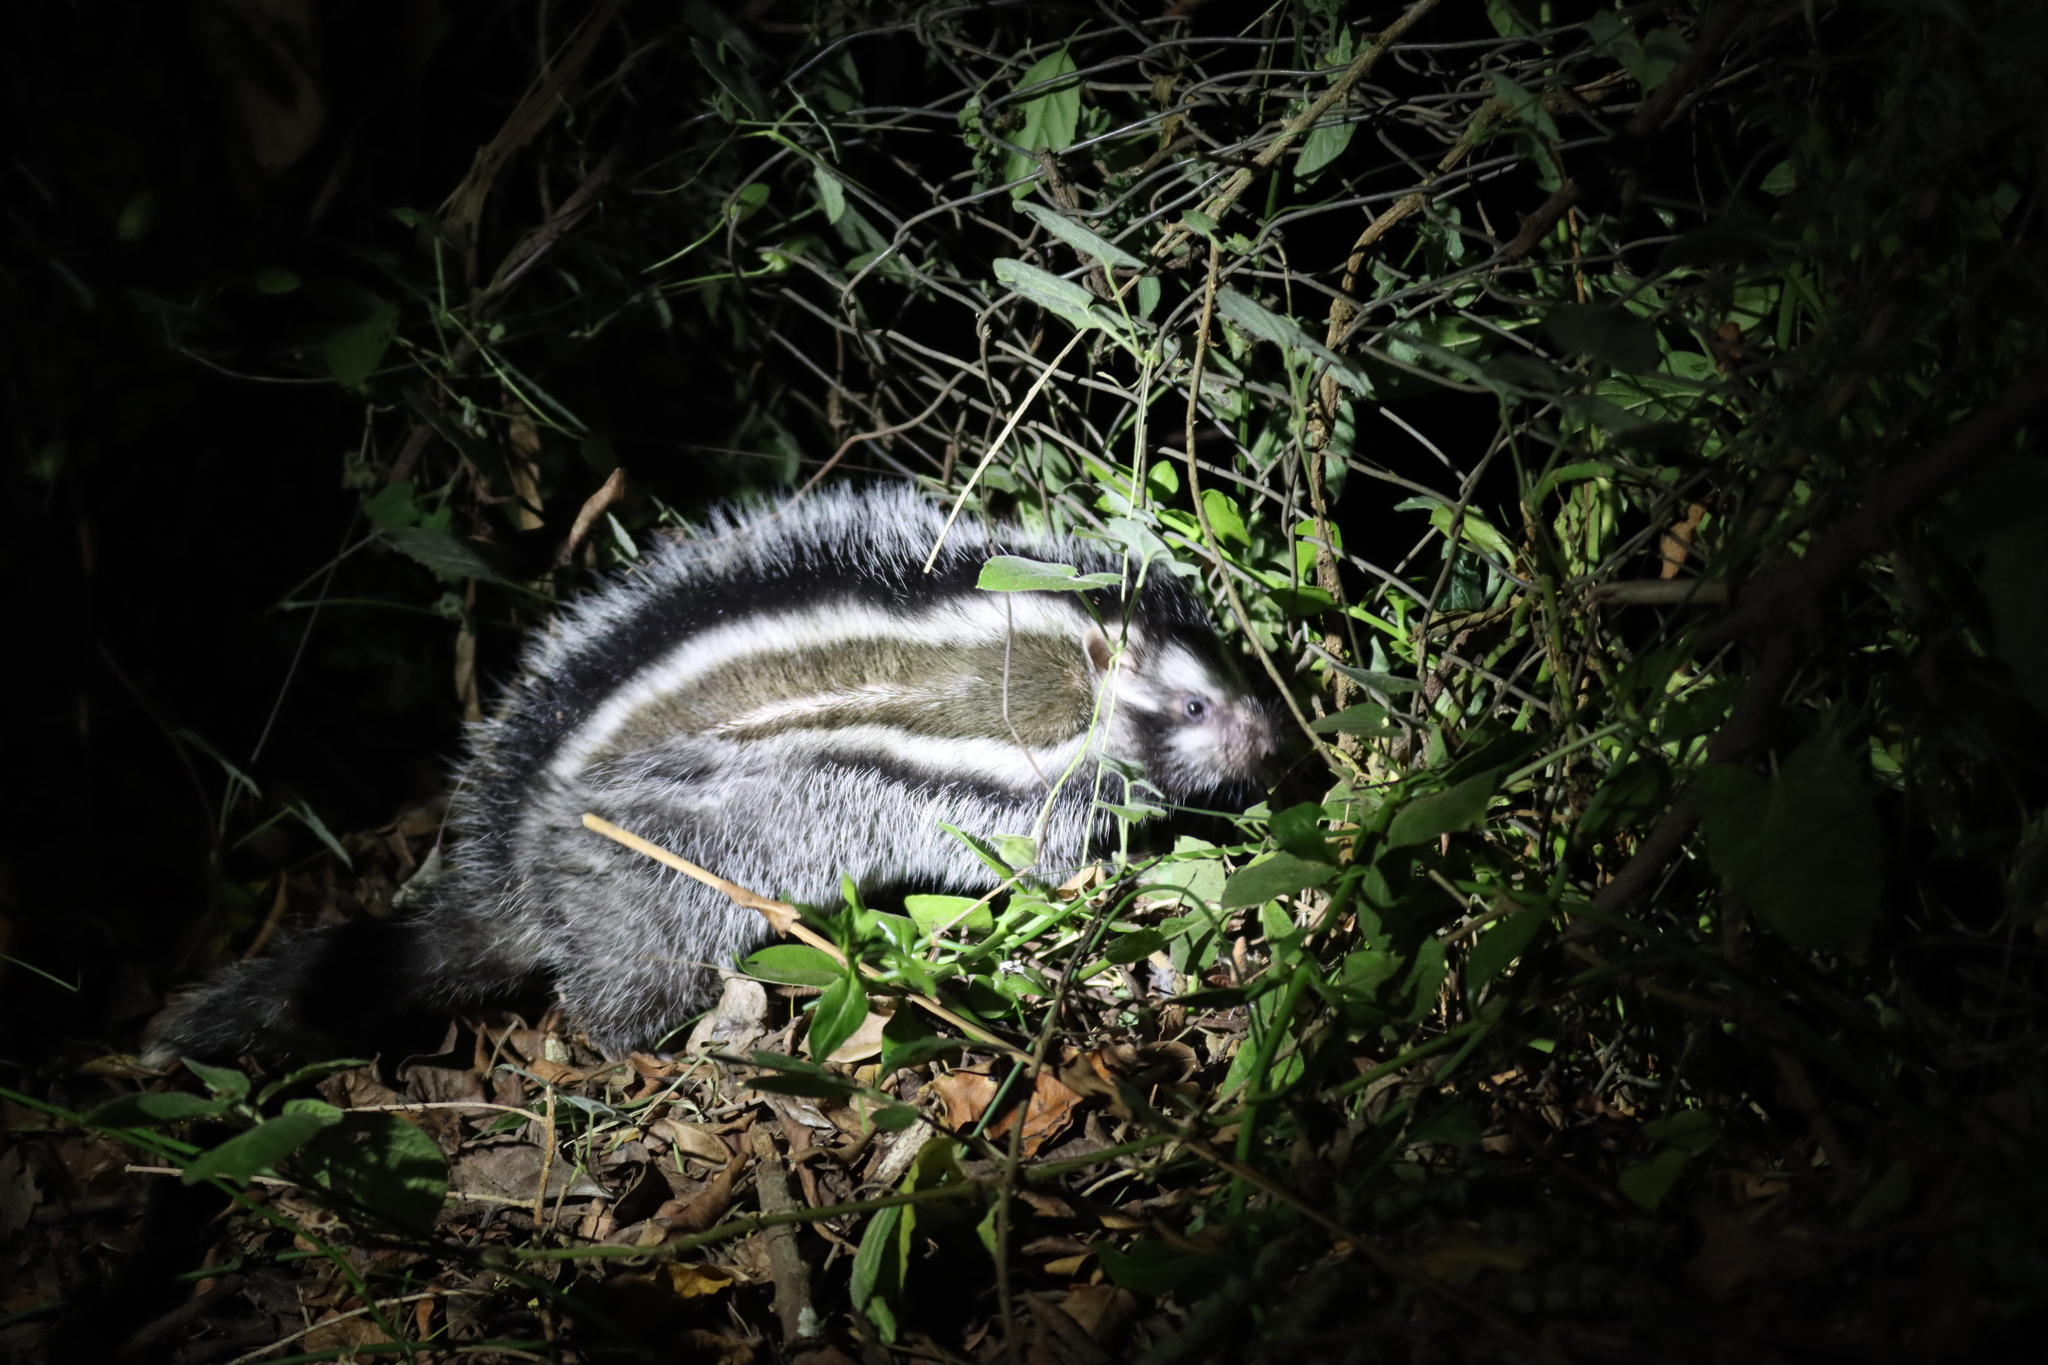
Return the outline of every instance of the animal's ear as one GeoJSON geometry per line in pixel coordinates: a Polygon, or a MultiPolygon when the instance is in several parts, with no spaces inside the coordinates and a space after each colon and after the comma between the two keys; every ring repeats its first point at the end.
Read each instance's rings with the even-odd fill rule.
{"type": "Polygon", "coordinates": [[[1107,674],[1113,666],[1120,666],[1124,672],[1136,672],[1136,663],[1128,640],[1120,653],[1099,627],[1091,625],[1084,635],[1083,647],[1092,672],[1099,678],[1107,674]]]}
{"type": "Polygon", "coordinates": [[[1113,653],[1111,645],[1099,627],[1091,625],[1086,631],[1083,641],[1084,651],[1093,673],[1099,677],[1107,672],[1113,663],[1113,653]]]}

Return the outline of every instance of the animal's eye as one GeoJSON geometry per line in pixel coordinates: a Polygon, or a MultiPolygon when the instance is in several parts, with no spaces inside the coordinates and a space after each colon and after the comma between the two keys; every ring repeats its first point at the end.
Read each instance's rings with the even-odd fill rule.
{"type": "Polygon", "coordinates": [[[1208,712],[1209,706],[1208,702],[1200,696],[1190,695],[1184,699],[1183,707],[1186,718],[1191,721],[1199,721],[1205,718],[1208,712]]]}

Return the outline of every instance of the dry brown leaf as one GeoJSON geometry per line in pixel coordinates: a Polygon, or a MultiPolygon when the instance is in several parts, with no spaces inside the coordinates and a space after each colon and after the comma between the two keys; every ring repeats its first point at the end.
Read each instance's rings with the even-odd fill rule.
{"type": "Polygon", "coordinates": [[[366,1314],[344,1318],[337,1311],[329,1309],[299,1343],[309,1352],[391,1343],[392,1339],[366,1314]]]}
{"type": "Polygon", "coordinates": [[[745,1340],[699,1329],[693,1329],[682,1334],[683,1349],[679,1358],[693,1365],[752,1365],[756,1357],[752,1346],[745,1340]]]}
{"type": "Polygon", "coordinates": [[[710,1263],[686,1265],[671,1263],[666,1269],[671,1289],[680,1297],[689,1298],[706,1296],[719,1293],[742,1281],[731,1268],[710,1263]]]}
{"type": "Polygon", "coordinates": [[[542,1057],[530,1060],[529,1069],[534,1076],[547,1083],[559,1086],[570,1086],[578,1084],[586,1079],[584,1073],[568,1066],[542,1057]]]}
{"type": "Polygon", "coordinates": [[[723,1142],[704,1127],[665,1116],[651,1124],[650,1131],[666,1140],[684,1156],[722,1166],[732,1159],[732,1152],[723,1142]]]}
{"type": "Polygon", "coordinates": [[[1406,1259],[1415,1270],[1431,1279],[1460,1284],[1482,1269],[1501,1269],[1511,1273],[1521,1271],[1532,1257],[1526,1249],[1496,1245],[1476,1237],[1452,1236],[1434,1240],[1406,1259]]]}
{"type": "Polygon", "coordinates": [[[1106,1345],[1114,1342],[1135,1314],[1138,1302],[1129,1290],[1103,1283],[1071,1286],[1061,1306],[1062,1310],[1073,1319],[1097,1342],[1106,1345]]]}
{"type": "Polygon", "coordinates": [[[653,1215],[651,1223],[672,1232],[688,1234],[702,1231],[714,1225],[723,1215],[730,1202],[732,1185],[748,1160],[743,1156],[733,1156],[721,1170],[707,1181],[702,1191],[688,1200],[671,1200],[662,1204],[653,1215]]]}
{"type": "Polygon", "coordinates": [[[1708,1299],[1719,1299],[1744,1283],[1770,1273],[1805,1262],[1808,1250],[1799,1242],[1757,1234],[1739,1215],[1721,1209],[1699,1212],[1704,1236],[1701,1248],[1686,1270],[1687,1280],[1708,1299]]]}
{"type": "Polygon", "coordinates": [[[1056,1277],[1069,1277],[1079,1273],[1081,1269],[1093,1256],[1093,1251],[1060,1258],[1046,1263],[1043,1268],[1046,1274],[1056,1277]]]}
{"type": "Polygon", "coordinates": [[[939,1097],[944,1111],[945,1125],[957,1131],[976,1122],[992,1101],[997,1091],[997,1084],[991,1077],[978,1072],[957,1070],[935,1078],[930,1087],[939,1097]]]}

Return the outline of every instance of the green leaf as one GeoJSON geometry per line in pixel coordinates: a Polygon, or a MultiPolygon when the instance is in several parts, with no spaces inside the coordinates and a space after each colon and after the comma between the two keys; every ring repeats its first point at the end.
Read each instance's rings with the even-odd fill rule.
{"type": "Polygon", "coordinates": [[[1688,1109],[1644,1124],[1642,1128],[1644,1136],[1691,1153],[1701,1152],[1719,1140],[1712,1114],[1704,1110],[1688,1109]]]}
{"type": "Polygon", "coordinates": [[[1201,1254],[1178,1250],[1161,1241],[1142,1237],[1124,1250],[1104,1241],[1093,1247],[1105,1271],[1118,1286],[1141,1295],[1154,1296],[1177,1291],[1184,1295],[1198,1296],[1212,1289],[1241,1264],[1238,1258],[1219,1253],[1201,1254]]]}
{"type": "Polygon", "coordinates": [[[1623,1195],[1646,1210],[1654,1212],[1673,1187],[1685,1167],[1687,1155],[1682,1149],[1668,1148],[1651,1161],[1626,1167],[1617,1177],[1617,1186],[1623,1195]]]}
{"type": "Polygon", "coordinates": [[[1326,815],[1320,802],[1308,802],[1295,805],[1274,814],[1269,825],[1274,843],[1287,852],[1305,860],[1336,866],[1337,860],[1327,841],[1327,833],[1321,824],[1326,815]]]}
{"type": "Polygon", "coordinates": [[[1708,850],[1714,866],[1757,915],[1797,947],[1815,951],[1855,951],[1866,942],[1880,909],[1883,880],[1883,835],[1858,770],[1829,735],[1816,735],[1793,753],[1773,782],[1735,765],[1708,765],[1697,778],[1708,850]]]}
{"type": "Polygon", "coordinates": [[[1515,116],[1531,129],[1543,137],[1555,140],[1561,135],[1553,119],[1543,107],[1541,97],[1499,72],[1489,72],[1489,77],[1496,94],[1515,116]]]}
{"type": "Polygon", "coordinates": [[[1210,489],[1202,492],[1203,508],[1211,529],[1219,542],[1234,541],[1248,549],[1251,542],[1243,517],[1236,504],[1220,490],[1210,489]]]}
{"type": "Polygon", "coordinates": [[[121,1096],[97,1106],[86,1115],[87,1123],[97,1127],[140,1127],[216,1117],[232,1107],[234,1100],[224,1095],[209,1099],[186,1092],[143,1092],[121,1096]]]}
{"type": "Polygon", "coordinates": [[[2048,714],[2048,605],[2048,526],[2048,507],[2036,502],[2027,505],[2030,516],[1989,540],[1980,579],[1990,611],[1997,657],[2008,666],[2022,694],[2043,714],[2048,714]]]}
{"type": "Polygon", "coordinates": [[[336,329],[325,343],[324,352],[332,377],[343,389],[355,389],[367,381],[376,370],[396,335],[400,309],[395,302],[381,301],[368,319],[336,329]]]}
{"type": "Polygon", "coordinates": [[[440,580],[451,583],[471,578],[489,582],[502,581],[496,572],[469,543],[443,530],[420,527],[402,527],[385,530],[384,535],[393,548],[426,567],[440,580]]]}
{"type": "Polygon", "coordinates": [[[913,1211],[908,1207],[898,1205],[877,1210],[868,1223],[852,1265],[849,1287],[852,1304],[873,1322],[885,1342],[894,1342],[898,1328],[890,1303],[901,1295],[903,1279],[908,1267],[910,1247],[904,1235],[903,1220],[913,1211]]]}
{"type": "Polygon", "coordinates": [[[942,931],[957,932],[974,939],[984,937],[993,930],[993,916],[986,902],[962,897],[939,895],[909,895],[904,897],[904,906],[922,935],[929,937],[942,931]]]}
{"type": "Polygon", "coordinates": [[[1348,121],[1336,123],[1320,123],[1311,130],[1303,142],[1294,167],[1295,174],[1304,180],[1313,176],[1340,156],[1347,148],[1356,130],[1356,125],[1348,121]]]}
{"type": "Polygon", "coordinates": [[[1902,1211],[1910,1199],[1912,1186],[1910,1165],[1904,1160],[1897,1160],[1884,1172],[1860,1198],[1844,1222],[1844,1231],[1853,1235],[1862,1233],[1902,1211]]]}
{"type": "Polygon", "coordinates": [[[1464,982],[1468,997],[1476,999],[1480,989],[1504,971],[1520,956],[1548,922],[1549,912],[1546,906],[1530,906],[1508,915],[1486,928],[1468,953],[1464,982]]]}
{"type": "Polygon", "coordinates": [[[1337,877],[1338,869],[1326,863],[1310,861],[1285,852],[1278,852],[1240,869],[1229,878],[1223,890],[1220,905],[1226,910],[1261,904],[1280,896],[1323,885],[1337,877]]]}
{"type": "Polygon", "coordinates": [[[1411,801],[1396,814],[1388,828],[1386,843],[1391,848],[1420,843],[1477,825],[1484,816],[1492,797],[1499,770],[1488,770],[1470,777],[1447,790],[1411,801]]]}
{"type": "Polygon", "coordinates": [[[234,1068],[215,1067],[186,1057],[184,1061],[185,1068],[202,1081],[216,1094],[238,1100],[247,1097],[251,1084],[250,1076],[234,1068]]]}
{"type": "Polygon", "coordinates": [[[1348,678],[1364,687],[1383,694],[1392,695],[1417,691],[1422,686],[1418,681],[1382,672],[1360,669],[1332,662],[1328,665],[1348,678]]]}
{"type": "Polygon", "coordinates": [[[1035,202],[1022,202],[1017,206],[1021,211],[1041,224],[1050,233],[1078,251],[1092,257],[1105,268],[1144,269],[1145,262],[1089,229],[1046,206],[1035,202]]]}
{"type": "Polygon", "coordinates": [[[1092,295],[1083,286],[1017,260],[999,257],[992,267],[999,282],[1081,330],[1092,328],[1102,330],[1120,339],[1128,339],[1129,334],[1120,317],[1098,307],[1092,295]]]}
{"type": "Polygon", "coordinates": [[[1554,309],[1544,320],[1544,330],[1567,352],[1591,357],[1620,371],[1649,374],[1658,368],[1662,358],[1654,324],[1614,305],[1568,304],[1554,309]]]}
{"type": "Polygon", "coordinates": [[[215,1177],[244,1185],[255,1175],[265,1172],[338,1120],[323,1113],[291,1112],[267,1121],[186,1162],[181,1181],[189,1186],[215,1177]]]}
{"type": "MultiPolygon", "coordinates": [[[[1036,167],[1036,158],[1028,154],[1043,149],[1057,154],[1073,144],[1080,114],[1081,92],[1078,80],[1060,81],[1077,70],[1069,49],[1064,47],[1037,62],[1024,73],[1013,90],[1020,93],[1050,82],[1058,82],[1022,104],[1023,124],[1010,140],[1021,150],[1008,155],[1004,172],[1005,181],[1027,176],[1036,167]]],[[[1030,193],[1032,182],[1028,180],[1011,188],[1012,197],[1020,199],[1030,193]]]]}
{"type": "Polygon", "coordinates": [[[766,117],[771,106],[766,96],[750,74],[742,68],[729,65],[719,56],[716,46],[701,39],[691,38],[691,48],[702,68],[752,117],[758,119],[766,117]]]}
{"type": "Polygon", "coordinates": [[[1050,591],[1083,591],[1116,586],[1122,582],[1121,574],[1102,572],[1081,575],[1074,566],[1042,562],[1018,556],[998,555],[984,563],[976,584],[979,590],[993,592],[1050,591]]]}
{"type": "Polygon", "coordinates": [[[386,485],[362,505],[364,513],[374,525],[387,529],[396,529],[418,525],[424,513],[414,500],[415,485],[408,480],[386,485]]]}
{"type": "Polygon", "coordinates": [[[1410,1145],[1430,1144],[1464,1146],[1476,1145],[1484,1134],[1478,1118],[1464,1105],[1455,1105],[1436,1113],[1418,1123],[1408,1133],[1405,1140],[1410,1145]]]}
{"type": "Polygon", "coordinates": [[[1217,294],[1217,311],[1249,336],[1279,345],[1286,350],[1302,352],[1327,362],[1332,374],[1346,387],[1364,396],[1372,397],[1373,391],[1369,376],[1354,362],[1315,340],[1292,319],[1274,312],[1234,290],[1220,289],[1217,294]]]}
{"type": "Polygon", "coordinates": [[[806,944],[774,944],[760,950],[741,961],[739,970],[757,979],[791,985],[824,988],[839,982],[845,975],[845,967],[822,950],[806,944]]]}
{"type": "Polygon", "coordinates": [[[828,223],[837,224],[845,212],[846,205],[844,188],[839,179],[821,163],[813,163],[813,177],[820,204],[828,223]]]}
{"type": "Polygon", "coordinates": [[[293,292],[300,286],[300,280],[293,272],[279,267],[261,267],[252,276],[252,284],[261,293],[277,295],[293,292]]]}
{"type": "Polygon", "coordinates": [[[134,242],[142,240],[146,236],[154,215],[154,201],[152,192],[145,190],[134,195],[124,206],[117,220],[116,229],[118,239],[124,242],[134,242]]]}
{"type": "Polygon", "coordinates": [[[838,980],[827,989],[811,1012],[808,1039],[810,1053],[815,1060],[823,1062],[861,1026],[868,1014],[867,998],[859,976],[849,969],[842,969],[838,980]]]}
{"type": "Polygon", "coordinates": [[[447,1161],[433,1139],[418,1126],[393,1114],[345,1113],[338,1116],[311,1138],[293,1161],[294,1168],[331,1195],[343,1208],[406,1231],[428,1233],[446,1200],[448,1185],[447,1161]]]}
{"type": "Polygon", "coordinates": [[[1390,723],[1390,714],[1385,707],[1371,703],[1359,703],[1310,723],[1310,729],[1316,733],[1354,735],[1362,737],[1383,737],[1399,733],[1399,729],[1390,723]]]}
{"type": "Polygon", "coordinates": [[[1792,163],[1788,160],[1779,162],[1766,173],[1759,184],[1759,189],[1764,193],[1777,197],[1784,197],[1793,193],[1797,188],[1796,176],[1792,163]]]}
{"type": "Polygon", "coordinates": [[[1103,953],[1103,960],[1112,964],[1128,964],[1146,959],[1166,946],[1169,941],[1167,936],[1154,929],[1140,929],[1115,937],[1103,953]]]}

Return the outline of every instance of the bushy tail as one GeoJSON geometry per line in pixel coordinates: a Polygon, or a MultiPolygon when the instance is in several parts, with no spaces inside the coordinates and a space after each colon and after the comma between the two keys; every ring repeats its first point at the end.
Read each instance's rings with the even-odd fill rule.
{"type": "Polygon", "coordinates": [[[410,1024],[438,1011],[511,991],[528,973],[485,944],[473,943],[460,917],[429,911],[426,915],[391,919],[365,918],[295,934],[263,956],[235,964],[173,1003],[152,1025],[141,1059],[158,1068],[184,1056],[225,1063],[243,1055],[310,1060],[341,1055],[367,1055],[410,1024]]]}

